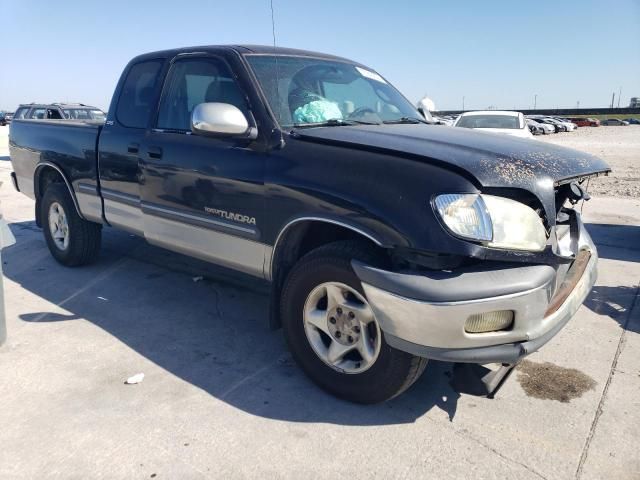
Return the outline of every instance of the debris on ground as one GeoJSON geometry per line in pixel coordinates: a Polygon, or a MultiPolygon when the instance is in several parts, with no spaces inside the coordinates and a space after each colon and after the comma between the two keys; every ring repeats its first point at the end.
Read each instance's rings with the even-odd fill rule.
{"type": "Polygon", "coordinates": [[[199,282],[203,280],[204,279],[203,276],[196,276],[192,278],[193,282],[199,282]]]}
{"type": "Polygon", "coordinates": [[[125,382],[125,384],[138,384],[142,382],[144,378],[144,373],[138,373],[128,378],[125,382]]]}

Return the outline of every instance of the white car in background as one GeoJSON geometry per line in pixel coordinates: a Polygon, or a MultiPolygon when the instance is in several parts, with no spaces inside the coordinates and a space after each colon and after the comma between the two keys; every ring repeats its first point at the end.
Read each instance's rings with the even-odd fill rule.
{"type": "Polygon", "coordinates": [[[576,130],[578,128],[576,124],[564,118],[556,117],[549,117],[556,120],[567,127],[567,132],[576,130]]]}
{"type": "Polygon", "coordinates": [[[456,120],[454,127],[472,128],[473,129],[525,138],[534,139],[527,125],[526,120],[523,114],[519,112],[509,111],[474,111],[464,113],[456,120]]]}
{"type": "Polygon", "coordinates": [[[555,133],[555,127],[552,125],[546,123],[540,122],[536,119],[530,118],[526,118],[526,122],[530,122],[539,127],[543,129],[545,135],[546,134],[550,134],[555,133]]]}

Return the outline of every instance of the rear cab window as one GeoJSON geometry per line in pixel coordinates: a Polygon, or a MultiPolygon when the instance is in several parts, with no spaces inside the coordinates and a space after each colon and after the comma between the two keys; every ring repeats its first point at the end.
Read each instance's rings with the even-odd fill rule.
{"type": "Polygon", "coordinates": [[[158,59],[138,62],[130,68],[121,90],[116,109],[116,117],[119,123],[126,127],[133,128],[146,128],[148,124],[150,115],[154,107],[155,94],[159,80],[159,74],[163,64],[164,60],[158,59]]]}

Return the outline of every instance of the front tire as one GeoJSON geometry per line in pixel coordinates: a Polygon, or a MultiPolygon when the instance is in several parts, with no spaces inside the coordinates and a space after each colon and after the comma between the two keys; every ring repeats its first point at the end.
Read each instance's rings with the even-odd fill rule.
{"type": "Polygon", "coordinates": [[[351,267],[351,260],[355,259],[374,265],[378,259],[359,242],[347,241],[333,243],[319,248],[304,256],[293,268],[286,279],[281,298],[282,323],[285,337],[294,359],[311,379],[322,388],[338,397],[354,402],[366,404],[378,403],[391,399],[408,389],[423,373],[427,360],[392,348],[387,343],[362,288],[361,283],[351,267]]]}
{"type": "Polygon", "coordinates": [[[67,187],[60,183],[53,183],[48,186],[40,203],[40,217],[47,245],[52,255],[59,263],[69,267],[84,265],[94,262],[98,257],[101,245],[101,225],[82,219],[78,214],[67,187]]]}

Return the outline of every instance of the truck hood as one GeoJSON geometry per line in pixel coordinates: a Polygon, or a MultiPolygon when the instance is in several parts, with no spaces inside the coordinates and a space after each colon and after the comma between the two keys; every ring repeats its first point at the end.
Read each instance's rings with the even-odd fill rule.
{"type": "Polygon", "coordinates": [[[549,216],[555,209],[554,186],[565,180],[611,171],[608,165],[601,159],[590,154],[532,139],[523,139],[511,136],[475,131],[471,129],[421,124],[400,124],[396,125],[367,125],[297,129],[296,136],[303,140],[342,145],[351,148],[365,149],[404,156],[462,171],[476,180],[480,187],[501,188],[518,188],[530,191],[540,199],[549,216]]]}

